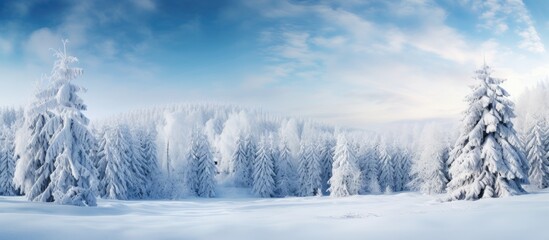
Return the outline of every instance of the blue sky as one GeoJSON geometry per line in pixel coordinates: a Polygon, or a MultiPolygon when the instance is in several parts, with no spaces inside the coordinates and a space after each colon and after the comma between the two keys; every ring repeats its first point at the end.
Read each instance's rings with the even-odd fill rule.
{"type": "Polygon", "coordinates": [[[439,118],[456,118],[464,108],[463,98],[472,82],[472,73],[485,60],[496,69],[495,75],[507,78],[506,86],[515,98],[526,88],[549,76],[548,40],[549,36],[549,1],[491,0],[438,0],[382,1],[336,0],[332,1],[312,0],[156,1],[152,0],[114,1],[57,1],[0,1],[0,105],[23,105],[32,96],[34,83],[50,71],[53,60],[49,48],[59,48],[62,37],[70,40],[70,52],[81,60],[79,64],[86,72],[78,82],[90,90],[83,96],[89,107],[89,117],[99,118],[127,110],[174,102],[203,101],[239,104],[261,108],[277,114],[307,117],[345,126],[364,127],[375,123],[439,118]]]}

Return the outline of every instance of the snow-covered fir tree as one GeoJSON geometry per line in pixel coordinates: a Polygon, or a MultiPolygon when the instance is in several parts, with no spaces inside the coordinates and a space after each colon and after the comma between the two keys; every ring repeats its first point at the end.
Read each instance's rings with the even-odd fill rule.
{"type": "Polygon", "coordinates": [[[420,152],[417,159],[413,163],[411,171],[413,178],[409,185],[412,190],[416,190],[426,194],[434,194],[443,193],[445,190],[448,182],[447,171],[447,163],[449,148],[441,131],[432,126],[425,129],[421,137],[420,152]]]}
{"type": "Polygon", "coordinates": [[[393,158],[394,153],[392,152],[387,143],[383,142],[380,146],[378,156],[379,158],[380,168],[379,183],[380,181],[381,190],[387,193],[395,192],[395,166],[393,158]]]}
{"type": "Polygon", "coordinates": [[[514,105],[509,99],[509,94],[501,86],[504,80],[491,77],[491,69],[485,64],[480,70],[476,71],[476,79],[478,83],[472,87],[472,93],[467,97],[468,109],[465,111],[459,138],[450,154],[449,161],[450,166],[449,173],[451,179],[448,185],[448,200],[473,200],[484,198],[502,197],[524,193],[520,183],[527,178],[525,171],[527,167],[526,160],[521,148],[520,142],[516,135],[512,121],[514,117],[514,105]]]}
{"type": "Polygon", "coordinates": [[[51,138],[46,152],[45,163],[54,163],[54,167],[50,176],[44,176],[48,171],[36,176],[50,178],[46,188],[42,193],[42,197],[31,199],[41,201],[50,201],[60,204],[66,204],[82,206],[96,206],[94,193],[96,174],[90,154],[95,140],[88,128],[89,121],[82,112],[88,108],[77,94],[85,89],[73,84],[73,81],[83,73],[82,69],[69,67],[71,64],[77,62],[77,58],[67,55],[66,49],[67,41],[63,41],[64,48],[55,52],[57,58],[50,77],[51,83],[56,93],[54,98],[50,101],[52,116],[45,122],[43,130],[51,138]]]}
{"type": "Polygon", "coordinates": [[[274,165],[271,153],[270,145],[265,137],[261,137],[257,150],[256,158],[253,164],[253,169],[252,173],[253,179],[252,190],[255,195],[262,197],[273,197],[276,189],[275,180],[274,165]]]}
{"type": "Polygon", "coordinates": [[[292,185],[294,185],[295,179],[295,170],[291,163],[293,162],[292,158],[288,143],[284,138],[279,147],[278,161],[276,163],[278,170],[276,176],[276,194],[282,197],[289,196],[292,194],[292,190],[296,187],[292,185]]]}
{"type": "Polygon", "coordinates": [[[329,181],[332,176],[332,169],[334,154],[334,145],[331,139],[325,138],[318,144],[319,159],[321,167],[321,172],[322,194],[328,194],[328,190],[330,186],[329,181]]]}
{"type": "Polygon", "coordinates": [[[197,196],[201,197],[210,198],[215,197],[216,193],[216,186],[215,177],[217,172],[211,149],[203,131],[197,130],[193,134],[191,143],[190,158],[191,168],[193,172],[187,177],[190,177],[189,182],[191,182],[191,189],[197,196]]]}
{"type": "Polygon", "coordinates": [[[331,196],[336,197],[341,197],[358,194],[361,187],[360,178],[360,171],[355,154],[344,135],[340,134],[337,139],[334,155],[334,160],[332,170],[332,176],[329,181],[330,185],[329,191],[331,196]]]}
{"type": "Polygon", "coordinates": [[[381,192],[381,188],[380,186],[378,177],[380,172],[379,167],[378,147],[377,143],[374,143],[369,146],[364,146],[360,149],[360,153],[358,159],[360,169],[361,173],[361,182],[362,188],[360,193],[366,193],[377,194],[381,192]]]}
{"type": "Polygon", "coordinates": [[[158,158],[157,154],[156,133],[150,130],[141,129],[137,131],[136,135],[139,142],[139,155],[142,160],[143,158],[144,168],[144,177],[146,193],[143,195],[151,197],[159,195],[158,191],[155,187],[156,184],[160,184],[160,170],[159,165],[158,158]]]}
{"type": "Polygon", "coordinates": [[[14,127],[9,128],[1,126],[0,129],[0,196],[13,196],[17,195],[17,193],[13,180],[15,170],[16,158],[14,151],[15,146],[14,141],[14,127]]]}
{"type": "Polygon", "coordinates": [[[408,150],[404,148],[400,148],[395,153],[393,157],[394,161],[393,160],[394,166],[394,181],[395,191],[398,192],[403,191],[407,189],[407,185],[410,180],[410,168],[411,164],[410,157],[408,150]]]}
{"type": "Polygon", "coordinates": [[[300,150],[299,157],[298,175],[299,177],[299,187],[298,196],[313,196],[322,194],[321,187],[322,189],[321,176],[322,171],[317,153],[315,144],[309,143],[302,143],[300,150]]]}
{"type": "Polygon", "coordinates": [[[252,162],[249,162],[248,154],[247,141],[241,136],[239,136],[236,141],[236,145],[235,150],[232,156],[233,169],[232,172],[234,179],[235,185],[239,187],[247,187],[251,186],[251,166],[250,168],[252,162]]]}
{"type": "Polygon", "coordinates": [[[540,120],[536,119],[535,118],[533,126],[526,137],[526,148],[527,158],[529,165],[529,180],[531,184],[539,188],[545,188],[549,187],[549,163],[548,154],[545,150],[543,139],[543,134],[540,120]]]}
{"type": "Polygon", "coordinates": [[[100,142],[98,165],[99,179],[99,192],[101,197],[109,199],[115,199],[124,200],[133,198],[132,192],[129,189],[132,181],[136,181],[131,165],[131,161],[133,161],[133,150],[130,131],[128,126],[123,124],[112,124],[115,126],[107,127],[100,142]]]}

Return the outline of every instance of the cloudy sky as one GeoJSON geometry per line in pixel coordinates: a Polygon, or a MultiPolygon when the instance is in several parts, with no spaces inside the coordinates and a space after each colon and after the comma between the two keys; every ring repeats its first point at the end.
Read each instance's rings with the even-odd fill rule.
{"type": "Polygon", "coordinates": [[[36,82],[50,71],[53,60],[50,48],[59,48],[62,37],[70,40],[70,52],[81,60],[79,64],[86,72],[78,82],[90,90],[83,96],[89,107],[88,115],[93,119],[132,109],[176,102],[208,102],[231,103],[262,108],[275,114],[306,117],[346,126],[361,127],[386,122],[457,117],[464,107],[463,99],[473,81],[472,73],[485,59],[495,70],[495,76],[507,78],[506,87],[515,98],[526,88],[549,76],[549,16],[549,1],[493,0],[438,0],[381,1],[367,0],[306,0],[160,1],[149,0],[119,1],[47,1],[39,0],[0,1],[0,105],[21,105],[28,102],[36,82]]]}

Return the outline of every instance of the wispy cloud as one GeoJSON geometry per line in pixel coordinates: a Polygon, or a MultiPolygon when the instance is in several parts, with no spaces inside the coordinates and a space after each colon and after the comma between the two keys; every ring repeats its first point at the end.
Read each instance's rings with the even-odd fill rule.
{"type": "Polygon", "coordinates": [[[521,0],[487,0],[485,1],[476,0],[471,1],[473,10],[474,10],[480,13],[480,19],[484,21],[479,25],[486,30],[492,30],[495,34],[500,34],[506,31],[512,27],[514,31],[521,39],[518,45],[521,49],[536,53],[541,53],[545,52],[545,47],[541,39],[530,14],[523,1],[521,0]],[[511,23],[514,26],[510,26],[511,23]]]}

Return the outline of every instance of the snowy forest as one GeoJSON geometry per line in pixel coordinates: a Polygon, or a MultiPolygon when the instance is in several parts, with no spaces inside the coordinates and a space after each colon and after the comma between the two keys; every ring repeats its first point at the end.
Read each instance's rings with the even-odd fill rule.
{"type": "Polygon", "coordinates": [[[262,198],[322,196],[341,197],[354,195],[383,194],[406,191],[418,191],[425,194],[444,194],[446,200],[473,200],[524,194],[528,188],[545,188],[549,186],[549,112],[545,103],[549,100],[549,84],[542,82],[519,97],[516,106],[502,86],[504,80],[492,76],[493,72],[486,64],[474,72],[475,83],[466,99],[467,107],[463,112],[461,121],[453,123],[432,121],[427,123],[410,124],[391,130],[370,131],[332,126],[309,119],[275,116],[258,109],[252,109],[231,105],[201,104],[177,104],[133,111],[104,119],[89,120],[84,113],[88,107],[79,96],[86,90],[76,83],[84,71],[76,66],[78,59],[67,54],[66,48],[55,52],[56,61],[44,84],[37,89],[30,105],[22,107],[5,107],[0,110],[0,195],[10,196],[23,195],[30,201],[86,206],[95,206],[97,198],[117,200],[207,198],[222,197],[218,189],[237,188],[262,198]]]}

